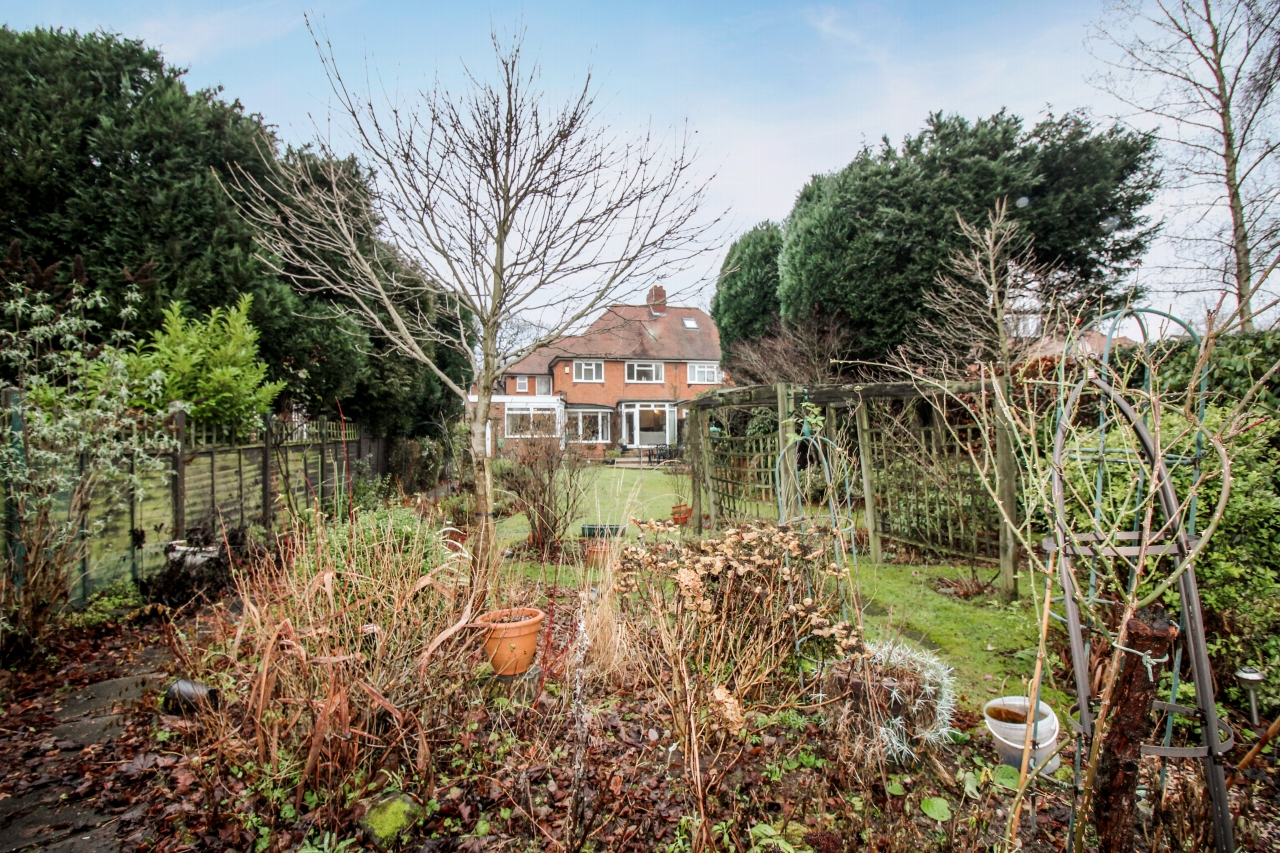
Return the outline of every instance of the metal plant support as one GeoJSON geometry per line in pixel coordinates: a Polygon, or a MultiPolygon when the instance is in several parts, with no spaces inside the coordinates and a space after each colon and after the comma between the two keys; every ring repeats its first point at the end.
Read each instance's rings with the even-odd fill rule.
{"type": "MultiPolygon", "coordinates": [[[[1055,538],[1045,540],[1046,550],[1058,552],[1065,616],[1058,617],[1067,623],[1077,696],[1078,719],[1070,719],[1077,736],[1075,787],[1077,799],[1081,792],[1081,760],[1087,741],[1094,735],[1094,697],[1090,683],[1090,636],[1108,637],[1107,627],[1082,623],[1078,599],[1091,604],[1100,600],[1096,585],[1098,560],[1166,558],[1174,563],[1165,583],[1176,581],[1181,606],[1179,641],[1171,668],[1173,685],[1169,702],[1153,702],[1153,709],[1170,715],[1161,745],[1143,744],[1141,754],[1173,759],[1201,758],[1212,812],[1215,851],[1233,853],[1234,844],[1223,757],[1235,746],[1231,730],[1218,719],[1194,565],[1199,542],[1196,532],[1196,505],[1194,492],[1184,512],[1170,475],[1169,464],[1192,466],[1194,479],[1198,484],[1203,453],[1204,375],[1200,377],[1200,402],[1196,414],[1196,450],[1190,457],[1163,453],[1142,415],[1118,391],[1109,363],[1112,341],[1122,320],[1135,319],[1148,342],[1146,315],[1154,315],[1177,323],[1197,341],[1194,331],[1177,317],[1145,309],[1127,309],[1103,316],[1098,322],[1112,321],[1097,370],[1075,384],[1060,411],[1054,440],[1052,494],[1054,504],[1055,538]],[[1137,441],[1139,461],[1155,492],[1164,525],[1143,524],[1136,512],[1131,531],[1103,536],[1096,533],[1075,533],[1066,506],[1067,487],[1063,475],[1069,432],[1085,390],[1095,393],[1121,413],[1121,427],[1131,429],[1137,441]],[[1193,747],[1171,747],[1174,714],[1194,717],[1200,725],[1203,744],[1193,747]],[[1178,676],[1184,651],[1189,657],[1196,698],[1195,708],[1177,704],[1178,676]],[[1090,562],[1088,589],[1079,590],[1072,566],[1083,559],[1090,562]]],[[[1096,475],[1093,493],[1094,529],[1102,530],[1104,468],[1115,451],[1105,447],[1108,416],[1105,406],[1100,407],[1096,475]]],[[[1144,387],[1150,389],[1150,370],[1143,372],[1144,387]]],[[[1162,662],[1143,660],[1148,669],[1162,662]]],[[[1072,822],[1086,818],[1073,812],[1072,822]]],[[[1071,348],[1061,358],[1065,366],[1071,348]]]]}

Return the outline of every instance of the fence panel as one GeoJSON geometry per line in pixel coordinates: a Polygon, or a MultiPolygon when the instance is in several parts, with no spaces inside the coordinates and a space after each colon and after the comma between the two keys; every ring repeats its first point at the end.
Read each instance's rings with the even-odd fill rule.
{"type": "MultiPolygon", "coordinates": [[[[142,578],[165,566],[164,548],[170,540],[194,535],[217,538],[224,529],[262,527],[263,519],[264,434],[260,431],[243,436],[197,425],[187,425],[181,448],[183,471],[180,494],[170,470],[143,475],[138,489],[129,489],[125,480],[100,486],[84,522],[85,530],[93,533],[86,557],[71,573],[71,602],[80,603],[117,580],[142,578]],[[185,522],[183,532],[174,529],[179,513],[185,522]],[[174,501],[181,501],[181,514],[174,501]]],[[[389,454],[387,439],[365,436],[356,425],[321,422],[277,421],[272,427],[270,478],[276,507],[301,512],[322,498],[329,507],[348,490],[357,460],[361,474],[384,475],[389,454]]],[[[5,517],[0,524],[0,555],[8,554],[14,520],[5,517]]],[[[8,408],[0,413],[5,419],[5,440],[19,440],[10,435],[8,408]]],[[[278,527],[285,513],[274,511],[273,526],[278,527]]]]}
{"type": "Polygon", "coordinates": [[[864,401],[869,407],[871,463],[869,467],[875,495],[877,525],[881,536],[921,548],[949,554],[995,560],[999,558],[1000,513],[976,467],[967,448],[983,446],[984,438],[976,425],[929,426],[920,423],[915,409],[894,402],[864,401]]]}
{"type": "Polygon", "coordinates": [[[776,470],[780,439],[777,434],[750,436],[719,435],[713,432],[710,438],[710,483],[719,512],[724,519],[777,518],[777,493],[776,470]]]}

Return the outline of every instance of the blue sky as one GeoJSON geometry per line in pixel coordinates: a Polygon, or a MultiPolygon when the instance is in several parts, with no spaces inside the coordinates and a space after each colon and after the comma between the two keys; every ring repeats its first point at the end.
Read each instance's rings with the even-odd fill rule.
{"type": "Polygon", "coordinates": [[[0,20],[18,30],[38,25],[116,31],[161,47],[172,62],[189,67],[188,84],[195,88],[217,85],[277,126],[285,140],[301,143],[313,135],[312,119],[326,115],[328,96],[325,79],[302,16],[307,11],[327,33],[347,74],[359,73],[367,61],[387,85],[406,90],[428,85],[434,77],[456,85],[464,62],[483,75],[492,67],[488,32],[527,28],[526,50],[541,62],[548,92],[566,94],[590,68],[598,84],[604,115],[621,130],[672,127],[688,121],[697,134],[704,169],[717,173],[711,197],[718,207],[730,209],[730,230],[736,233],[765,218],[782,218],[808,175],[840,168],[864,142],[913,133],[933,109],[978,116],[1006,107],[1026,117],[1084,106],[1105,114],[1109,106],[1085,79],[1094,66],[1082,42],[1102,0],[1062,4],[1031,2],[766,3],[762,2],[607,3],[539,2],[512,3],[364,2],[357,0],[206,3],[192,2],[0,2],[0,20]]]}

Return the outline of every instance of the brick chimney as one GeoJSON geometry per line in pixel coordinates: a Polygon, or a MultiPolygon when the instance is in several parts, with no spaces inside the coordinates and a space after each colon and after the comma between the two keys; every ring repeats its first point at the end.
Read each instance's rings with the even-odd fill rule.
{"type": "Polygon", "coordinates": [[[662,315],[666,313],[666,297],[665,288],[660,285],[654,285],[648,293],[646,301],[653,315],[662,315]]]}

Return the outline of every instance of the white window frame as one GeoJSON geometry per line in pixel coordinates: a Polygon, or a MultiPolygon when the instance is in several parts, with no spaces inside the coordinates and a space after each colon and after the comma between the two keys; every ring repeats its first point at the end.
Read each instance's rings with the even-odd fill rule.
{"type": "Polygon", "coordinates": [[[574,361],[573,372],[573,377],[575,382],[601,383],[605,382],[604,373],[604,361],[574,361]],[[596,378],[584,378],[589,371],[596,378]]]}
{"type": "Polygon", "coordinates": [[[688,370],[688,385],[702,384],[715,385],[722,384],[723,380],[718,364],[711,362],[689,362],[687,366],[688,370]],[[708,370],[712,378],[706,378],[708,370]]]}
{"type": "Polygon", "coordinates": [[[541,396],[546,396],[551,394],[551,376],[537,376],[535,379],[536,393],[541,396]]]}
{"type": "Polygon", "coordinates": [[[559,437],[561,426],[557,407],[553,405],[530,405],[506,404],[503,420],[504,434],[505,438],[536,438],[559,437]],[[521,415],[526,413],[530,418],[530,431],[526,433],[512,432],[510,420],[511,415],[521,415]],[[548,433],[534,433],[533,428],[534,417],[539,414],[549,414],[551,418],[552,431],[548,433]]]}
{"type": "Polygon", "coordinates": [[[684,317],[682,319],[683,325],[686,330],[698,330],[699,326],[696,318],[692,317],[684,317]]]}
{"type": "Polygon", "coordinates": [[[528,376],[516,376],[516,393],[528,393],[528,376]]]}
{"type": "Polygon", "coordinates": [[[664,376],[665,364],[660,361],[646,361],[642,362],[627,362],[626,366],[625,381],[630,384],[661,384],[665,381],[664,376]],[[654,379],[636,379],[637,368],[641,366],[653,367],[654,379]]]}
{"type": "Polygon", "coordinates": [[[574,443],[582,443],[603,444],[610,443],[611,417],[613,412],[606,410],[568,410],[566,414],[566,435],[572,434],[570,441],[574,443]],[[598,438],[582,439],[582,421],[587,418],[595,418],[598,426],[598,438]],[[568,429],[569,424],[577,425],[572,430],[568,429]]]}

